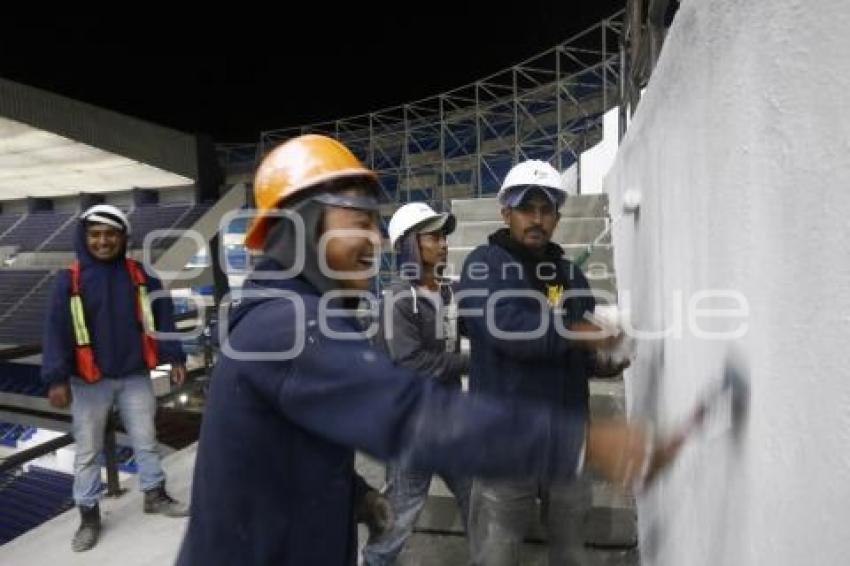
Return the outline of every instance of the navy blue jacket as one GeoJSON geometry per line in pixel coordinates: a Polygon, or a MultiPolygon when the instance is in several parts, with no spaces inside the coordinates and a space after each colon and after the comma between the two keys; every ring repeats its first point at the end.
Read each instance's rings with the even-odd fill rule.
{"type": "MultiPolygon", "coordinates": [[[[486,308],[487,301],[496,293],[531,292],[545,298],[547,284],[560,286],[565,290],[589,291],[589,284],[579,268],[562,257],[563,252],[560,247],[551,243],[547,249],[548,260],[555,269],[541,269],[539,274],[552,281],[542,281],[536,277],[535,263],[515,244],[510,241],[507,230],[503,229],[490,236],[490,244],[480,246],[471,252],[465,261],[458,293],[460,312],[471,345],[470,378],[470,391],[502,397],[534,400],[568,408],[572,414],[588,414],[588,375],[592,369],[591,358],[587,352],[578,349],[558,333],[554,311],[532,298],[505,296],[494,303],[492,318],[496,328],[504,332],[527,331],[540,328],[545,316],[548,320],[548,331],[540,337],[518,340],[496,336],[488,330],[485,315],[469,315],[466,311],[486,308]],[[471,292],[481,296],[465,295],[471,292]]],[[[562,327],[567,328],[571,322],[581,320],[586,312],[594,312],[595,300],[588,296],[565,300],[562,327]]]]}
{"type": "Polygon", "coordinates": [[[350,565],[356,562],[357,532],[352,512],[358,483],[354,471],[354,449],[384,460],[397,460],[419,468],[495,477],[572,477],[585,436],[582,420],[547,407],[516,403],[496,403],[486,397],[470,398],[394,364],[367,341],[353,315],[328,319],[328,328],[355,337],[348,340],[328,336],[318,319],[320,294],[302,278],[283,281],[263,280],[260,266],[245,287],[268,294],[271,289],[295,294],[304,310],[289,298],[244,299],[227,322],[228,335],[211,381],[195,466],[190,523],[177,562],[178,566],[251,565],[350,565]],[[256,352],[267,356],[291,350],[299,334],[303,332],[303,348],[293,359],[238,360],[232,352],[256,352]]]}
{"type": "MultiPolygon", "coordinates": [[[[91,338],[97,364],[106,378],[118,378],[147,371],[142,352],[142,327],[136,313],[137,292],[125,265],[124,254],[114,261],[104,262],[93,257],[87,249],[84,225],[80,223],[75,241],[77,257],[81,265],[81,292],[87,324],[91,338]]],[[[47,310],[43,339],[42,379],[48,383],[63,381],[76,374],[75,341],[70,311],[70,270],[63,270],[57,274],[47,310]]],[[[160,298],[151,303],[156,329],[163,332],[174,332],[173,305],[170,298],[160,298]]],[[[177,341],[157,341],[160,363],[183,363],[186,357],[177,341]]],[[[148,289],[151,293],[162,289],[162,282],[148,274],[148,289]]]]}

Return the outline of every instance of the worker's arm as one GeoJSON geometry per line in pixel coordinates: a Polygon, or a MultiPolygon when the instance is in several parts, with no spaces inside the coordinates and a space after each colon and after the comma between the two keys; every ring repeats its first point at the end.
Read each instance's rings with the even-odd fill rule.
{"type": "MultiPolygon", "coordinates": [[[[182,386],[187,379],[186,356],[179,340],[157,340],[160,363],[171,363],[170,379],[178,386],[182,386]]],[[[159,332],[176,333],[176,328],[174,321],[174,307],[170,295],[166,294],[153,301],[151,307],[155,321],[155,327],[159,332]]],[[[162,284],[157,278],[149,276],[148,285],[150,293],[159,292],[163,290],[162,284]]]]}
{"type": "Polygon", "coordinates": [[[373,487],[367,483],[363,477],[355,472],[354,477],[354,498],[355,522],[363,523],[370,529],[370,536],[376,536],[386,531],[390,526],[394,519],[391,506],[386,498],[373,487]]]}
{"type": "MultiPolygon", "coordinates": [[[[324,438],[386,460],[397,460],[412,467],[483,477],[568,478],[574,476],[587,438],[586,463],[607,476],[618,478],[628,469],[642,469],[642,463],[619,469],[620,455],[641,452],[635,448],[643,437],[639,430],[612,424],[601,435],[599,427],[586,430],[583,416],[565,413],[550,406],[492,399],[483,395],[470,397],[440,386],[434,380],[418,378],[414,372],[394,365],[386,356],[371,348],[365,340],[333,340],[323,336],[315,326],[307,328],[302,353],[290,361],[254,362],[244,377],[254,388],[292,422],[324,438]]],[[[287,300],[241,322],[231,334],[231,342],[241,350],[281,352],[293,347],[297,318],[287,300]],[[257,333],[255,328],[276,329],[272,332],[257,333]]],[[[347,331],[354,332],[354,324],[347,324],[347,331]]],[[[315,316],[308,307],[306,317],[315,316]]]]}
{"type": "Polygon", "coordinates": [[[41,379],[48,384],[48,397],[52,406],[59,408],[67,407],[71,401],[71,394],[68,380],[75,370],[75,343],[70,312],[70,280],[68,270],[63,270],[57,274],[46,311],[42,343],[42,358],[41,379]]]}
{"type": "MultiPolygon", "coordinates": [[[[155,321],[156,331],[167,333],[175,333],[176,329],[174,321],[174,308],[173,301],[168,293],[152,301],[151,308],[155,321]]],[[[186,358],[179,340],[157,340],[160,358],[163,363],[185,364],[186,358]]],[[[159,293],[164,289],[159,279],[149,276],[148,281],[148,286],[150,293],[159,293]]]]}

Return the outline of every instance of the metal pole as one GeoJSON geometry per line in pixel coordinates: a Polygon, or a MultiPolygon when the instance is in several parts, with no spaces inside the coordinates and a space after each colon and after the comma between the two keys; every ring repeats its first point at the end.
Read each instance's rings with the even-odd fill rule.
{"type": "Polygon", "coordinates": [[[0,461],[0,472],[6,472],[14,469],[34,459],[45,455],[69,445],[74,442],[72,434],[66,434],[26,450],[9,455],[0,461]]]}
{"type": "MultiPolygon", "coordinates": [[[[402,148],[402,166],[404,169],[404,187],[407,192],[406,202],[410,202],[410,186],[411,178],[410,155],[410,146],[412,133],[410,128],[409,113],[409,108],[406,104],[402,109],[404,136],[404,144],[402,148]]],[[[401,172],[399,172],[399,184],[401,184],[401,172]]],[[[397,193],[402,192],[397,189],[397,193]]],[[[402,200],[399,197],[398,201],[402,200]]]]}
{"type": "MultiPolygon", "coordinates": [[[[440,141],[439,139],[440,165],[441,169],[440,180],[440,185],[439,189],[440,193],[440,202],[442,207],[443,196],[445,195],[446,175],[446,157],[445,153],[446,149],[446,145],[445,141],[447,125],[445,121],[445,98],[442,94],[439,98],[440,141]]],[[[435,197],[433,200],[438,201],[435,197]]]]}
{"type": "Polygon", "coordinates": [[[115,411],[110,410],[106,425],[105,435],[103,449],[106,461],[107,481],[107,488],[106,495],[109,497],[120,497],[125,490],[121,489],[119,481],[117,460],[116,455],[117,447],[115,431],[116,431],[115,411]]]}
{"type": "Polygon", "coordinates": [[[555,48],[556,61],[555,84],[556,106],[556,142],[555,146],[556,158],[556,169],[561,172],[563,166],[562,157],[562,126],[561,81],[561,46],[555,48]]]}
{"type": "Polygon", "coordinates": [[[514,164],[518,163],[520,158],[519,139],[519,123],[518,106],[519,102],[518,97],[517,70],[514,66],[512,70],[512,85],[513,89],[512,92],[514,116],[514,164]]]}
{"type": "Polygon", "coordinates": [[[628,74],[625,43],[624,39],[621,35],[620,48],[620,60],[619,93],[620,101],[619,122],[618,126],[619,134],[619,141],[621,143],[626,131],[627,113],[628,102],[626,95],[626,82],[628,79],[628,74]]]}
{"type": "Polygon", "coordinates": [[[607,97],[607,46],[607,42],[608,20],[604,20],[602,27],[602,59],[603,81],[603,111],[608,112],[607,97]]]}
{"type": "Polygon", "coordinates": [[[482,158],[481,135],[481,119],[480,96],[480,83],[475,83],[475,111],[476,133],[476,155],[477,177],[475,192],[477,198],[481,197],[483,188],[482,173],[482,158]]]}

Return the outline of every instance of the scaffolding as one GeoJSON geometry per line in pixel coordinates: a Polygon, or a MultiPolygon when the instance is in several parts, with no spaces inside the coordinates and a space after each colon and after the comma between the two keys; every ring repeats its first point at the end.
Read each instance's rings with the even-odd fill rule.
{"type": "Polygon", "coordinates": [[[378,174],[384,204],[383,215],[389,215],[400,204],[413,201],[426,201],[442,209],[453,199],[479,197],[494,194],[512,165],[526,159],[543,159],[562,171],[576,163],[580,190],[581,176],[579,155],[602,139],[604,113],[619,105],[624,90],[622,70],[625,64],[623,10],[548,50],[513,66],[464,86],[433,96],[405,104],[338,120],[262,132],[256,155],[260,157],[287,139],[306,133],[318,133],[335,137],[347,145],[358,157],[378,174]]]}

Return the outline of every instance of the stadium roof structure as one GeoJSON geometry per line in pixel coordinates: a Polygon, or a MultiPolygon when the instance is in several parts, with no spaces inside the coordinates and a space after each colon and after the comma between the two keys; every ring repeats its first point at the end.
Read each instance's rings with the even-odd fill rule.
{"type": "Polygon", "coordinates": [[[371,168],[376,171],[386,201],[398,203],[420,200],[443,204],[452,199],[494,195],[512,164],[525,159],[544,159],[563,171],[578,162],[578,156],[601,140],[605,112],[620,105],[623,90],[624,30],[624,12],[620,11],[538,55],[469,84],[421,100],[326,122],[261,132],[257,156],[262,156],[279,143],[301,134],[316,133],[333,136],[342,141],[371,168]]]}
{"type": "Polygon", "coordinates": [[[180,132],[31,87],[0,78],[0,201],[33,197],[58,197],[80,193],[115,192],[135,187],[158,188],[185,186],[196,182],[198,174],[197,140],[194,135],[180,132]]]}

